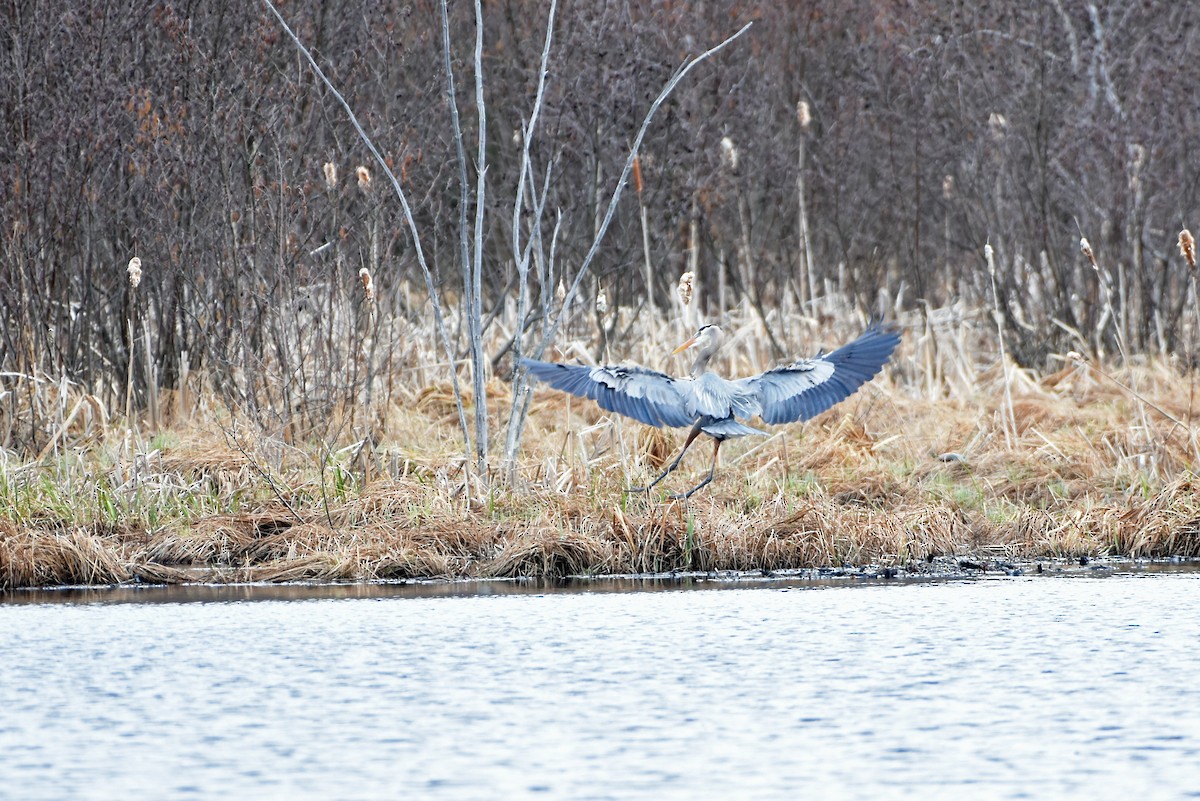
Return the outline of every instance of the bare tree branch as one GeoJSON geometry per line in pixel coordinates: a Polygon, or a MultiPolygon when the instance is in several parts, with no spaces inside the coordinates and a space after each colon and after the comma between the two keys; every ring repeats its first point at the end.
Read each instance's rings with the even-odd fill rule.
{"type": "Polygon", "coordinates": [[[631,147],[623,169],[611,196],[602,221],[590,247],[566,295],[560,313],[536,350],[535,357],[540,357],[553,339],[564,320],[566,313],[602,242],[614,214],[647,131],[657,111],[686,75],[697,65],[719,52],[750,29],[753,23],[748,23],[735,33],[695,58],[687,59],[666,84],[647,112],[631,147]]]}
{"type": "Polygon", "coordinates": [[[426,286],[434,313],[436,328],[451,367],[450,374],[460,425],[464,439],[468,465],[470,460],[470,439],[463,400],[454,364],[456,354],[445,325],[438,291],[424,254],[417,225],[404,190],[388,164],[362,126],[349,104],[324,73],[310,52],[286,22],[271,0],[263,0],[264,5],[270,10],[318,77],[343,108],[355,129],[381,169],[388,178],[399,201],[412,238],[414,249],[426,286]]]}

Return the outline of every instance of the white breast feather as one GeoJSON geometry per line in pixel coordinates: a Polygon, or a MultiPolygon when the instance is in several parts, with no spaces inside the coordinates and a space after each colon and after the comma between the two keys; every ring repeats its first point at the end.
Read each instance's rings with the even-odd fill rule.
{"type": "Polygon", "coordinates": [[[754,397],[747,393],[745,389],[713,373],[705,373],[690,383],[690,392],[688,396],[688,413],[697,416],[711,416],[719,419],[733,416],[745,419],[752,417],[760,412],[759,405],[754,397]]]}

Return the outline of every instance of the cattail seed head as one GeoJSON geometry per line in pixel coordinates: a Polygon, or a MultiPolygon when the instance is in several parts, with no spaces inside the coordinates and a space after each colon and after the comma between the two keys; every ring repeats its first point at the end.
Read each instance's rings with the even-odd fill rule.
{"type": "Polygon", "coordinates": [[[1092,249],[1088,241],[1085,237],[1080,239],[1080,251],[1089,261],[1094,270],[1098,270],[1098,265],[1092,249]]]}
{"type": "Polygon", "coordinates": [[[1178,245],[1181,253],[1187,262],[1190,268],[1196,268],[1196,244],[1191,232],[1187,229],[1183,229],[1180,233],[1178,239],[1178,245]]]}
{"type": "Polygon", "coordinates": [[[682,305],[686,307],[690,306],[693,297],[694,281],[695,276],[691,270],[683,273],[680,277],[677,288],[677,293],[682,305]]]}
{"type": "Polygon", "coordinates": [[[1147,152],[1145,147],[1139,143],[1134,143],[1129,146],[1130,162],[1132,170],[1136,173],[1141,169],[1145,162],[1147,152]]]}
{"type": "Polygon", "coordinates": [[[944,176],[942,186],[943,198],[949,200],[954,196],[955,183],[954,175],[948,174],[944,176]]]}
{"type": "Polygon", "coordinates": [[[606,294],[602,290],[598,292],[596,299],[596,311],[603,316],[608,312],[608,306],[606,294]]]}
{"type": "Polygon", "coordinates": [[[565,301],[566,295],[566,289],[562,280],[560,279],[555,292],[556,300],[561,304],[565,301]]]}
{"type": "Polygon", "coordinates": [[[361,165],[356,168],[356,175],[359,189],[364,192],[369,191],[371,183],[371,177],[368,169],[364,166],[361,165]]]}
{"type": "Polygon", "coordinates": [[[366,300],[372,304],[375,300],[375,289],[372,277],[368,269],[364,267],[359,270],[359,276],[363,286],[366,300]]]}
{"type": "Polygon", "coordinates": [[[1129,166],[1128,185],[1131,191],[1136,195],[1140,195],[1142,188],[1142,168],[1145,162],[1146,156],[1146,149],[1142,144],[1134,143],[1128,147],[1129,159],[1129,166]]]}
{"type": "Polygon", "coordinates": [[[726,136],[720,140],[721,158],[722,164],[733,172],[737,172],[738,164],[738,151],[733,141],[730,137],[726,136]]]}
{"type": "Polygon", "coordinates": [[[997,112],[993,112],[989,115],[988,124],[989,130],[993,138],[998,141],[1003,139],[1007,131],[1008,123],[1006,117],[1002,114],[997,112]]]}
{"type": "Polygon", "coordinates": [[[797,118],[801,130],[807,132],[811,123],[811,116],[809,104],[804,100],[800,100],[797,104],[797,118]]]}
{"type": "Polygon", "coordinates": [[[132,289],[137,289],[142,279],[142,274],[141,261],[139,257],[135,256],[130,259],[127,268],[127,273],[129,282],[132,289]]]}
{"type": "Polygon", "coordinates": [[[640,163],[640,156],[635,156],[633,161],[632,170],[636,192],[640,197],[643,192],[643,181],[640,163]]]}
{"type": "Polygon", "coordinates": [[[337,166],[332,162],[326,162],[323,166],[323,170],[325,182],[327,189],[332,190],[336,187],[338,179],[337,166]]]}

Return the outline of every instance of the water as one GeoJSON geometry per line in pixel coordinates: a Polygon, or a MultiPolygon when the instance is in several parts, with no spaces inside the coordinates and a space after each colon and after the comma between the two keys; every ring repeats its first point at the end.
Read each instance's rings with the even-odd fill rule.
{"type": "Polygon", "coordinates": [[[322,598],[298,602],[0,604],[0,799],[246,798],[381,799],[633,799],[1130,798],[1200,797],[1200,716],[1194,696],[1200,640],[1200,574],[1095,578],[1019,578],[934,584],[436,597],[322,598]]]}

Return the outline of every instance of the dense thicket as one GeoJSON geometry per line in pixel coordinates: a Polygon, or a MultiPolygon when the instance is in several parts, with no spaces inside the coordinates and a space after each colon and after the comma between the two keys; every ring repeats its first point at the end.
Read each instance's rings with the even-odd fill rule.
{"type": "MultiPolygon", "coordinates": [[[[800,207],[802,181],[816,293],[842,292],[871,307],[882,287],[909,306],[992,303],[983,245],[995,248],[1000,301],[1016,358],[1037,364],[1051,348],[1080,347],[1065,331],[1075,328],[1095,346],[1122,332],[1134,352],[1175,348],[1190,281],[1174,239],[1196,208],[1200,8],[1192,3],[1110,2],[987,3],[952,1],[779,3],[567,0],[560,9],[543,121],[532,149],[537,180],[550,173],[548,209],[563,216],[555,252],[568,281],[593,237],[598,216],[650,101],[680,62],[755,19],[750,33],[688,79],[656,120],[641,158],[642,192],[628,191],[586,287],[605,290],[610,306],[635,306],[645,297],[640,208],[646,208],[656,304],[664,307],[695,246],[706,305],[723,278],[732,295],[770,304],[784,294],[808,301],[800,207]],[[1099,273],[1078,252],[1081,234],[1092,241],[1099,273]]],[[[385,321],[421,315],[401,286],[421,283],[395,201],[378,179],[363,190],[353,172],[370,159],[343,115],[260,4],[253,2],[10,0],[0,11],[0,361],[4,371],[68,376],[111,400],[123,397],[132,329],[158,371],[138,370],[137,382],[172,386],[184,368],[218,377],[216,385],[245,405],[262,401],[262,378],[279,413],[325,392],[307,364],[353,363],[337,340],[363,327],[357,271],[372,269],[385,321]],[[134,254],[143,261],[144,283],[132,292],[124,267],[134,254]],[[326,184],[326,162],[337,166],[337,182],[326,184]]],[[[437,4],[427,1],[286,2],[281,8],[345,94],[409,191],[437,280],[456,299],[458,184],[445,92],[437,4]]],[[[546,8],[540,1],[485,2],[485,85],[489,124],[485,313],[513,295],[511,224],[521,128],[534,95],[546,8]]],[[[472,7],[456,2],[451,9],[461,107],[470,136],[472,7]]]]}

